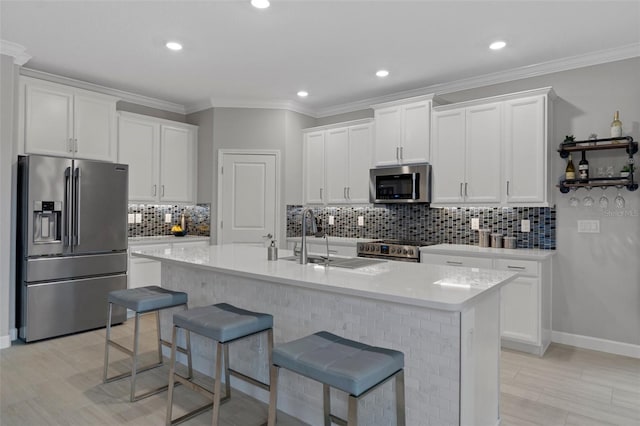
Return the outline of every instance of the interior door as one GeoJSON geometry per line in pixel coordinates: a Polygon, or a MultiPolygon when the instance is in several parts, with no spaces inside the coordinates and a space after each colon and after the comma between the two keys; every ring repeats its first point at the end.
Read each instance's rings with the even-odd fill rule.
{"type": "Polygon", "coordinates": [[[83,160],[75,160],[73,173],[75,205],[73,209],[75,214],[72,229],[73,253],[94,253],[126,250],[128,245],[127,238],[127,208],[128,166],[121,164],[83,160]]]}
{"type": "Polygon", "coordinates": [[[277,186],[276,159],[275,154],[249,154],[223,153],[219,178],[221,193],[219,197],[221,204],[221,227],[218,239],[218,244],[243,243],[263,243],[265,234],[277,235],[276,222],[276,190],[277,186]]]}

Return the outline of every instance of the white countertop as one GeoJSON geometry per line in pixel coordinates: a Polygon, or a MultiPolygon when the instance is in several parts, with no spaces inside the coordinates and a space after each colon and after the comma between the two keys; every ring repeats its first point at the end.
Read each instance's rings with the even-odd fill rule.
{"type": "MultiPolygon", "coordinates": [[[[330,292],[449,311],[459,311],[473,304],[475,299],[485,292],[494,291],[516,277],[514,272],[391,261],[353,270],[311,264],[303,265],[287,260],[267,261],[267,248],[239,244],[202,247],[175,247],[171,249],[140,249],[132,251],[132,255],[200,269],[226,273],[244,277],[330,292]]],[[[293,255],[291,250],[279,250],[279,258],[293,255]]]]}
{"type": "Polygon", "coordinates": [[[490,248],[468,245],[446,244],[439,244],[420,248],[421,252],[425,253],[442,254],[495,258],[508,258],[517,259],[540,260],[544,260],[555,255],[555,250],[529,249],[517,248],[519,249],[510,249],[490,248]]]}
{"type": "Polygon", "coordinates": [[[186,235],[181,237],[177,237],[172,235],[164,235],[162,236],[155,236],[133,237],[129,237],[128,240],[129,245],[139,245],[152,244],[171,243],[192,242],[199,241],[209,241],[211,237],[207,236],[198,236],[186,235]]]}
{"type": "MultiPolygon", "coordinates": [[[[343,246],[356,247],[357,243],[362,242],[367,242],[376,241],[376,239],[356,238],[339,237],[329,236],[329,244],[332,245],[343,246]]],[[[325,244],[325,239],[321,237],[308,236],[306,239],[307,243],[312,244],[325,244]]],[[[287,242],[296,242],[301,243],[301,237],[287,237],[287,242]]]]}

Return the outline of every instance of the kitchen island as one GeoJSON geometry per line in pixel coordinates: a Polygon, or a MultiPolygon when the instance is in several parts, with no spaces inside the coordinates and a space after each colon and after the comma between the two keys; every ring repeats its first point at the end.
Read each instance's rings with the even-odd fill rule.
{"type": "MultiPolygon", "coordinates": [[[[162,261],[162,286],[188,292],[190,307],[226,302],[248,309],[270,313],[274,316],[275,345],[323,330],[365,343],[399,350],[405,353],[407,425],[493,425],[499,423],[499,373],[500,341],[499,288],[518,276],[510,272],[390,261],[352,270],[311,264],[303,265],[287,260],[268,261],[266,248],[242,245],[217,246],[135,251],[132,255],[162,261]]],[[[279,388],[279,409],[313,425],[322,422],[322,385],[300,376],[282,370],[279,388]]],[[[268,382],[268,365],[256,353],[264,353],[267,346],[262,335],[231,346],[231,364],[237,369],[268,382]]],[[[394,390],[391,382],[361,401],[362,425],[391,425],[394,420],[394,390]]],[[[192,340],[195,369],[211,376],[215,357],[212,343],[194,336],[192,340]]],[[[339,416],[346,413],[346,398],[334,389],[333,409],[339,416]]],[[[266,402],[268,394],[232,380],[232,385],[266,402]]],[[[170,330],[171,320],[167,315],[161,320],[164,336],[170,330]]],[[[280,256],[289,256],[291,252],[281,250],[280,256]]]]}

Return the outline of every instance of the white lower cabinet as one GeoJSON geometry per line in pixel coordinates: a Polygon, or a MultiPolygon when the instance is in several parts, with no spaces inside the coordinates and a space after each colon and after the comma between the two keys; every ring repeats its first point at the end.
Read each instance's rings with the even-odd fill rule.
{"type": "Polygon", "coordinates": [[[527,352],[542,356],[551,342],[551,271],[552,265],[551,258],[540,260],[527,260],[496,257],[462,256],[458,254],[442,254],[421,252],[421,262],[441,265],[488,268],[520,273],[516,279],[502,287],[500,293],[500,323],[502,346],[508,348],[527,352]]]}
{"type": "MultiPolygon", "coordinates": [[[[152,285],[161,286],[161,262],[145,258],[129,256],[128,283],[128,288],[135,288],[152,285]]],[[[133,250],[152,249],[161,249],[183,248],[200,246],[204,247],[209,245],[209,241],[188,241],[184,242],[174,242],[159,244],[133,244],[129,245],[129,251],[133,250]]]]}

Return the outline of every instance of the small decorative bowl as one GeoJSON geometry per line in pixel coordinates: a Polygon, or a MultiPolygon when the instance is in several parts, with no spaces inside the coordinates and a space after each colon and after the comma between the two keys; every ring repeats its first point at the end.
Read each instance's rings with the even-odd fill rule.
{"type": "Polygon", "coordinates": [[[187,233],[187,231],[185,230],[181,231],[173,231],[172,234],[177,237],[182,237],[186,235],[187,233]]]}

